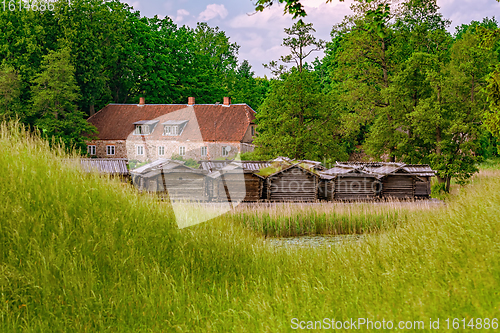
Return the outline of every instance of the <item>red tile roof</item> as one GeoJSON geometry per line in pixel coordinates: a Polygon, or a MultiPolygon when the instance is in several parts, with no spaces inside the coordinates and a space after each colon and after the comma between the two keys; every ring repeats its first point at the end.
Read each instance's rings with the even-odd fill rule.
{"type": "Polygon", "coordinates": [[[197,104],[190,106],[183,104],[148,104],[141,106],[134,104],[109,104],[87,120],[99,130],[98,138],[102,140],[125,140],[134,132],[135,122],[147,120],[159,120],[152,134],[145,137],[178,140],[229,141],[242,141],[248,127],[255,120],[255,111],[245,104],[233,104],[228,106],[209,104],[197,104]],[[169,120],[189,120],[180,136],[162,137],[163,127],[162,123],[169,120]]]}

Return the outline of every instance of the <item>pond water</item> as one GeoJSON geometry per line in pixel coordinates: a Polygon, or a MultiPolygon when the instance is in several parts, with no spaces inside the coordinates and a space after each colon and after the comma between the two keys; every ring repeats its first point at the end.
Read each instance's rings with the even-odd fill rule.
{"type": "Polygon", "coordinates": [[[363,235],[318,235],[314,236],[303,236],[280,238],[270,238],[266,239],[266,241],[276,246],[282,246],[305,247],[322,247],[324,246],[329,247],[332,245],[347,242],[353,242],[361,240],[363,237],[363,235]]]}

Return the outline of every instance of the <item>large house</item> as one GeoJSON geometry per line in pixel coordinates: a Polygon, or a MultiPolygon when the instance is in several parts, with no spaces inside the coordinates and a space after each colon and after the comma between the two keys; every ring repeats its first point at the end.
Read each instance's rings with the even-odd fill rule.
{"type": "Polygon", "coordinates": [[[130,160],[149,161],[176,156],[180,156],[186,159],[204,160],[221,158],[232,158],[238,153],[242,153],[254,150],[252,143],[255,132],[255,111],[246,104],[231,104],[231,99],[225,96],[223,104],[195,104],[195,97],[188,97],[188,104],[145,104],[145,99],[141,97],[139,104],[109,104],[87,120],[98,129],[98,139],[87,142],[89,155],[101,158],[126,158],[130,160]]]}

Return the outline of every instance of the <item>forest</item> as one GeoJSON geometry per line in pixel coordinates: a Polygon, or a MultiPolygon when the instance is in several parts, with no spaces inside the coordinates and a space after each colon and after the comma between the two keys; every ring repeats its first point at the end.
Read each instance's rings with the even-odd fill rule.
{"type": "MultiPolygon", "coordinates": [[[[241,156],[245,159],[267,159],[279,156],[322,161],[326,164],[346,159],[354,153],[364,152],[370,159],[430,164],[437,171],[441,190],[449,191],[452,178],[459,183],[467,181],[477,170],[477,164],[486,158],[498,155],[497,143],[500,127],[499,107],[500,103],[500,31],[495,17],[459,26],[451,33],[451,21],[441,15],[436,1],[413,0],[397,1],[379,0],[355,2],[352,6],[353,14],[331,28],[331,41],[315,39],[313,23],[305,23],[306,18],[297,20],[292,27],[286,29],[282,45],[289,48],[291,54],[269,61],[270,77],[256,77],[247,61],[238,58],[238,46],[219,28],[201,22],[194,28],[175,25],[170,18],[144,17],[131,7],[118,1],[91,0],[54,3],[53,10],[39,11],[0,11],[1,32],[0,37],[0,117],[9,119],[16,118],[33,129],[38,129],[44,137],[60,139],[69,147],[84,148],[86,139],[98,133],[85,120],[108,103],[137,103],[140,96],[147,96],[147,103],[185,103],[188,96],[196,96],[198,103],[213,103],[229,95],[234,103],[248,103],[257,113],[258,133],[255,152],[241,156]],[[326,52],[323,58],[317,57],[319,50],[326,52]]],[[[305,16],[300,12],[292,12],[299,1],[289,0],[289,13],[305,16]]],[[[263,10],[267,1],[257,1],[256,11],[263,10]]]]}

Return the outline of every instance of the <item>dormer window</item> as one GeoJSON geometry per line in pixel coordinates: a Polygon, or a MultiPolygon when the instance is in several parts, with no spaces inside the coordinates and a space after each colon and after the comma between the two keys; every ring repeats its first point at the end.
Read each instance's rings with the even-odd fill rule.
{"type": "Polygon", "coordinates": [[[133,134],[141,134],[145,135],[146,134],[150,134],[149,131],[149,125],[136,125],[135,129],[135,133],[133,134]]]}
{"type": "Polygon", "coordinates": [[[174,136],[178,135],[179,131],[178,128],[180,127],[176,126],[164,125],[164,131],[163,135],[170,135],[174,136]]]}
{"type": "Polygon", "coordinates": [[[169,120],[161,124],[165,127],[163,127],[163,135],[168,136],[177,136],[181,135],[188,121],[186,120],[169,120]]]}
{"type": "Polygon", "coordinates": [[[148,121],[139,121],[134,123],[135,127],[134,132],[135,135],[148,135],[152,133],[156,125],[159,121],[157,120],[150,120],[148,121]]]}

